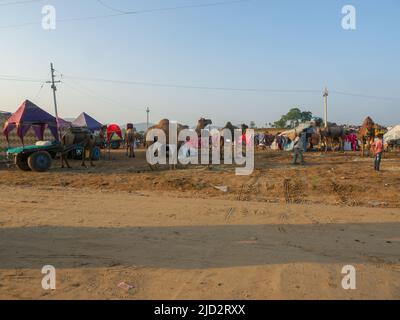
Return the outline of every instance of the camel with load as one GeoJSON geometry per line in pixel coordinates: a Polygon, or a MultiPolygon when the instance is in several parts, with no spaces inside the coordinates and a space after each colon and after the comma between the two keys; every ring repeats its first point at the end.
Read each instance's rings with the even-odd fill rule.
{"type": "MultiPolygon", "coordinates": [[[[66,146],[79,145],[83,148],[82,157],[82,166],[86,168],[86,163],[85,163],[87,151],[90,162],[90,166],[94,167],[93,159],[93,151],[97,144],[98,140],[91,131],[87,128],[79,128],[70,126],[72,127],[67,128],[61,138],[62,145],[66,146]]],[[[67,159],[67,154],[61,154],[61,168],[64,168],[64,163],[66,164],[67,168],[71,168],[67,159]]]]}
{"type": "Polygon", "coordinates": [[[361,154],[363,158],[365,155],[365,151],[368,151],[368,154],[370,154],[371,147],[376,137],[382,136],[387,132],[386,128],[377,124],[373,121],[371,117],[367,117],[364,121],[358,133],[358,137],[361,142],[361,154]]]}

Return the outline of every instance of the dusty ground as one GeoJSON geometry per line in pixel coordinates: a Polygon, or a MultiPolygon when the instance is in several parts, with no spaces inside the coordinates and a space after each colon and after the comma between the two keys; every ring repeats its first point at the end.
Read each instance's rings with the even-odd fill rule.
{"type": "Polygon", "coordinates": [[[0,298],[83,299],[273,299],[277,298],[306,299],[362,298],[400,299],[400,157],[394,153],[386,156],[379,174],[373,171],[371,158],[361,159],[357,153],[318,154],[307,154],[307,167],[290,166],[291,154],[264,152],[256,154],[256,171],[250,177],[237,177],[229,166],[180,168],[176,171],[163,170],[151,172],[145,162],[143,151],[136,160],[126,160],[121,152],[113,152],[110,159],[96,163],[96,168],[82,169],[76,161],[73,170],[54,169],[48,173],[38,174],[0,168],[0,298]],[[41,288],[41,267],[49,264],[57,267],[57,289],[51,293],[41,288]],[[350,263],[357,269],[357,290],[347,291],[341,287],[342,267],[350,263]],[[134,287],[129,290],[120,289],[117,284],[124,281],[134,287]],[[223,185],[229,187],[229,192],[225,193],[213,187],[223,185]]]}

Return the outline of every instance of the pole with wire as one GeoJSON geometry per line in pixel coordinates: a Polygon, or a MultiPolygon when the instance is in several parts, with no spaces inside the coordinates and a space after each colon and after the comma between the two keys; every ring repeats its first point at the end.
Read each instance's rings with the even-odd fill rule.
{"type": "Polygon", "coordinates": [[[149,115],[150,111],[149,107],[146,108],[147,118],[147,123],[146,121],[147,127],[147,131],[149,128],[149,115]]]}
{"type": "Polygon", "coordinates": [[[324,114],[325,128],[329,127],[328,126],[328,99],[329,93],[327,88],[326,86],[323,94],[324,100],[324,114]]]}
{"type": "Polygon", "coordinates": [[[58,109],[57,105],[56,92],[57,90],[56,83],[60,83],[62,81],[55,81],[55,73],[54,75],[55,70],[53,66],[53,63],[50,64],[51,70],[51,80],[50,82],[48,81],[47,83],[51,83],[51,87],[53,91],[54,106],[55,110],[56,121],[57,127],[58,139],[61,143],[61,131],[59,123],[58,109]]]}

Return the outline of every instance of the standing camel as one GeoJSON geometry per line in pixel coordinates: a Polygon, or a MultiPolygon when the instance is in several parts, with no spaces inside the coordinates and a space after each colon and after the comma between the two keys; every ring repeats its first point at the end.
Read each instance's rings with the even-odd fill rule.
{"type": "Polygon", "coordinates": [[[200,151],[202,147],[201,134],[202,130],[204,130],[207,126],[212,124],[212,120],[210,119],[200,118],[198,121],[195,131],[196,131],[198,139],[197,144],[198,151],[199,149],[200,151]]]}
{"type": "Polygon", "coordinates": [[[126,149],[126,153],[127,157],[131,158],[135,158],[134,148],[135,146],[135,132],[134,128],[132,124],[128,124],[127,126],[127,130],[126,130],[124,139],[125,141],[126,149]]]}
{"type": "Polygon", "coordinates": [[[358,135],[359,139],[361,142],[361,154],[363,158],[365,155],[365,150],[370,151],[372,143],[373,143],[376,135],[376,126],[374,122],[371,117],[367,117],[364,121],[359,131],[358,135]]]}
{"type": "Polygon", "coordinates": [[[328,127],[320,129],[320,141],[324,144],[325,148],[325,152],[327,152],[330,145],[330,147],[333,152],[334,148],[334,144],[335,142],[339,143],[339,149],[340,151],[344,151],[344,144],[346,133],[344,126],[330,125],[328,127]]]}
{"type": "Polygon", "coordinates": [[[201,130],[205,129],[207,126],[212,124],[212,120],[210,119],[200,118],[198,121],[197,126],[195,130],[199,138],[200,136],[201,138],[201,130]]]}
{"type": "MultiPolygon", "coordinates": [[[[158,129],[162,130],[164,132],[166,139],[166,144],[165,148],[167,152],[167,158],[169,154],[169,123],[170,123],[169,119],[162,119],[159,123],[151,127],[146,131],[145,136],[145,144],[146,148],[148,148],[152,145],[157,142],[157,138],[154,138],[154,141],[147,141],[147,138],[148,134],[151,130],[158,129]]],[[[177,126],[177,133],[179,137],[180,130],[181,131],[185,129],[189,129],[189,127],[185,125],[182,125],[178,123],[177,126]]],[[[177,146],[178,150],[179,150],[180,145],[184,144],[182,143],[184,142],[179,142],[177,146]]],[[[154,170],[153,166],[150,165],[150,169],[154,170]]],[[[176,168],[175,164],[172,168],[176,168]]]]}
{"type": "MultiPolygon", "coordinates": [[[[86,167],[85,161],[86,157],[86,151],[89,151],[89,155],[90,165],[94,168],[93,157],[93,152],[96,145],[96,139],[93,134],[89,129],[83,128],[77,128],[70,127],[66,131],[62,137],[62,145],[66,147],[71,146],[75,144],[79,144],[83,147],[82,158],[82,166],[86,167]]],[[[65,154],[61,154],[61,168],[64,168],[64,161],[67,166],[67,168],[71,168],[65,154]]]]}
{"type": "MultiPolygon", "coordinates": [[[[210,119],[206,119],[202,117],[198,121],[195,131],[197,135],[197,141],[194,142],[194,146],[198,151],[199,163],[201,163],[201,157],[203,150],[203,143],[201,135],[202,132],[207,126],[212,124],[212,120],[210,119]]],[[[206,151],[210,151],[212,147],[212,142],[211,137],[208,138],[209,142],[209,149],[206,151]]],[[[189,153],[190,155],[190,151],[189,149],[189,153]]]]}
{"type": "MultiPolygon", "coordinates": [[[[225,126],[221,131],[228,130],[231,132],[231,136],[232,148],[234,144],[235,134],[235,130],[241,129],[242,133],[242,136],[246,134],[247,129],[249,128],[246,124],[242,124],[240,128],[239,128],[235,126],[230,122],[227,122],[225,126]]],[[[221,136],[220,141],[221,155],[221,159],[225,158],[224,157],[224,156],[225,137],[221,136]]],[[[246,140],[246,139],[243,139],[242,142],[245,146],[246,140]]]]}

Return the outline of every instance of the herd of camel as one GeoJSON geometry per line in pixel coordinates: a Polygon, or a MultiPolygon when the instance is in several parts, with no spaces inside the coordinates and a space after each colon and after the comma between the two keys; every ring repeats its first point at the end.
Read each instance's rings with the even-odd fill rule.
{"type": "MultiPolygon", "coordinates": [[[[343,151],[346,136],[350,133],[345,127],[334,124],[330,124],[326,127],[321,127],[320,123],[316,124],[316,133],[317,139],[324,147],[327,152],[329,148],[334,149],[334,145],[335,143],[339,144],[339,149],[343,151]]],[[[365,156],[366,151],[369,151],[374,140],[382,133],[386,132],[386,128],[375,123],[371,117],[367,117],[356,134],[361,143],[361,152],[362,156],[365,156]]],[[[168,140],[169,134],[169,119],[163,119],[158,124],[148,129],[160,129],[165,132],[168,140]]],[[[212,120],[201,118],[198,122],[197,126],[195,130],[199,138],[201,135],[201,130],[212,124],[212,120]]],[[[227,129],[232,132],[232,138],[235,130],[241,129],[243,134],[244,134],[249,127],[243,123],[240,128],[235,126],[229,121],[221,131],[227,129]]],[[[178,124],[178,133],[182,130],[190,128],[187,126],[178,124]]],[[[222,137],[221,142],[221,146],[223,148],[224,140],[222,137]]]]}
{"type": "MultiPolygon", "coordinates": [[[[70,146],[76,144],[80,144],[83,148],[82,166],[86,166],[85,161],[86,156],[90,161],[90,165],[94,166],[92,159],[94,149],[99,142],[99,137],[93,135],[93,134],[90,130],[82,128],[75,128],[69,127],[62,136],[62,144],[65,146],[70,146]]],[[[361,142],[361,153],[363,157],[366,150],[368,152],[375,138],[380,134],[385,131],[385,128],[377,124],[369,117],[367,117],[358,131],[358,138],[361,142]]],[[[320,136],[320,140],[325,146],[326,150],[336,142],[343,147],[345,138],[348,133],[344,127],[336,125],[328,125],[330,126],[318,128],[318,135],[320,136]]],[[[169,141],[169,129],[170,121],[167,119],[163,119],[157,124],[147,130],[160,129],[166,134],[166,141],[169,141]]],[[[201,131],[212,124],[212,120],[203,118],[199,119],[195,130],[199,138],[201,135],[201,131]]],[[[235,130],[241,129],[243,134],[244,134],[249,127],[243,123],[240,128],[235,126],[229,121],[221,131],[227,129],[231,131],[233,138],[235,130]]],[[[61,155],[61,163],[63,169],[65,164],[68,168],[71,168],[68,162],[66,155],[61,155]]],[[[189,129],[189,126],[177,124],[178,133],[185,129],[189,129]]],[[[223,148],[225,140],[223,137],[221,140],[221,148],[223,148]]],[[[145,147],[149,147],[152,143],[147,143],[145,147]]],[[[147,133],[146,131],[145,138],[147,133]]]]}
{"type": "Polygon", "coordinates": [[[326,152],[330,146],[333,151],[333,146],[335,142],[339,144],[339,150],[344,150],[344,143],[347,135],[351,133],[355,134],[360,142],[361,154],[364,158],[366,151],[370,152],[371,147],[375,139],[380,136],[387,132],[386,128],[374,122],[371,117],[367,117],[364,121],[362,125],[358,130],[354,131],[345,128],[344,126],[332,125],[318,129],[320,140],[325,147],[326,152]]]}

